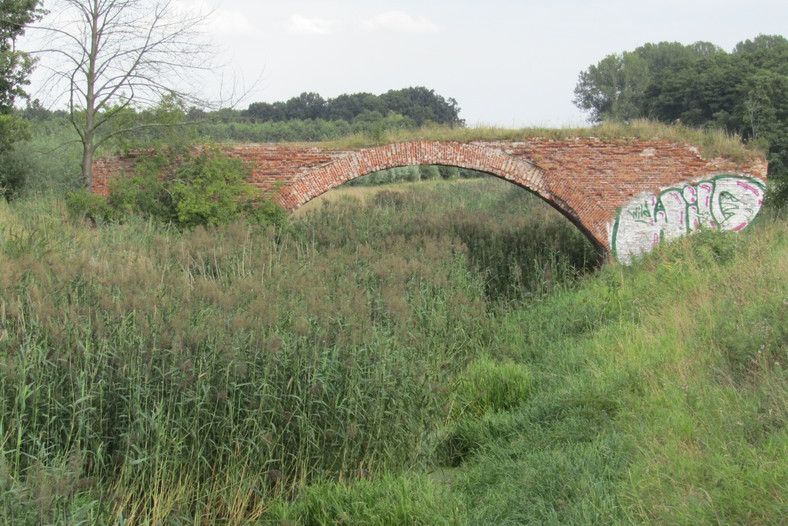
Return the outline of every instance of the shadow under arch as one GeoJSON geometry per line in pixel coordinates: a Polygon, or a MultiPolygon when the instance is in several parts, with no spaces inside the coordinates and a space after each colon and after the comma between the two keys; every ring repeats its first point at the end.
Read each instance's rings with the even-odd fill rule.
{"type": "MultiPolygon", "coordinates": [[[[591,229],[571,202],[579,202],[587,207],[589,200],[585,199],[583,189],[564,178],[558,186],[553,174],[527,159],[511,156],[501,149],[473,143],[421,141],[390,144],[352,152],[338,159],[306,171],[293,181],[280,188],[276,200],[291,213],[311,200],[334,188],[359,177],[382,170],[399,167],[425,165],[442,165],[475,170],[503,179],[532,193],[544,200],[563,215],[588,238],[602,260],[610,255],[607,239],[601,239],[591,229]]],[[[600,206],[598,212],[604,213],[600,206]]]]}

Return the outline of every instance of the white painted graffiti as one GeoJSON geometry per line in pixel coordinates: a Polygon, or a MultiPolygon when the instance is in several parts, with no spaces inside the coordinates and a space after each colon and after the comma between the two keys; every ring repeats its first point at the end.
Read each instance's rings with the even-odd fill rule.
{"type": "Polygon", "coordinates": [[[766,185],[758,179],[723,174],[714,178],[666,190],[657,195],[644,196],[617,210],[617,216],[610,233],[610,245],[616,258],[627,265],[636,257],[650,250],[664,240],[670,240],[705,228],[738,231],[750,224],[761,209],[766,185]]]}

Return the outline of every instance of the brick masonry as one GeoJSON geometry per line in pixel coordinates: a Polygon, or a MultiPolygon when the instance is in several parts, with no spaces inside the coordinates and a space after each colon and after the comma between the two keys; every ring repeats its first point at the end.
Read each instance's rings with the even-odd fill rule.
{"type": "MultiPolygon", "coordinates": [[[[503,178],[538,195],[560,211],[582,231],[603,254],[611,251],[611,230],[620,209],[645,195],[656,195],[668,188],[685,186],[691,182],[727,175],[766,180],[767,164],[762,160],[739,162],[723,158],[703,159],[695,146],[658,139],[650,140],[578,138],[562,140],[534,138],[521,141],[476,141],[468,143],[424,141],[389,144],[377,147],[350,149],[337,149],[310,143],[270,143],[225,145],[223,149],[228,155],[242,159],[251,168],[248,181],[264,192],[276,192],[274,198],[288,210],[293,211],[317,196],[347,181],[372,172],[399,166],[430,164],[448,165],[477,170],[503,178]]],[[[113,156],[96,159],[93,172],[93,192],[106,196],[111,178],[133,173],[135,159],[147,152],[136,152],[123,157],[113,156]]]]}

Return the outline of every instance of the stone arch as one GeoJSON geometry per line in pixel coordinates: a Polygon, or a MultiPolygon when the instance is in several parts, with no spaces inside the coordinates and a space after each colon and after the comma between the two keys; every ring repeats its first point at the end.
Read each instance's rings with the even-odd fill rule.
{"type": "MultiPolygon", "coordinates": [[[[484,172],[508,181],[540,197],[560,212],[588,238],[602,258],[609,252],[608,243],[596,235],[584,222],[579,212],[570,204],[574,201],[588,206],[589,201],[583,198],[583,188],[563,179],[554,185],[556,176],[528,159],[509,155],[501,149],[477,143],[422,141],[397,143],[355,151],[323,165],[309,169],[280,189],[277,199],[280,204],[290,211],[294,211],[318,196],[350,180],[378,171],[402,166],[433,165],[453,166],[484,172]],[[554,192],[555,187],[561,189],[558,193],[554,192]]],[[[594,205],[594,213],[601,209],[598,205],[594,205]]]]}

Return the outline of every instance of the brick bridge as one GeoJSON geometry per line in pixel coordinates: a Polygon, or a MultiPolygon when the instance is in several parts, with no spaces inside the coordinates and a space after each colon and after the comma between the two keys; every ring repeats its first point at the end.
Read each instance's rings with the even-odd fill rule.
{"type": "MultiPolygon", "coordinates": [[[[669,239],[703,228],[742,229],[754,219],[762,204],[767,167],[764,160],[737,161],[723,158],[703,159],[695,146],[658,139],[648,140],[577,138],[562,140],[532,138],[519,141],[475,141],[467,143],[427,141],[405,142],[365,148],[334,148],[312,143],[273,143],[224,145],[223,151],[248,163],[250,170],[248,181],[265,192],[276,191],[274,199],[291,212],[328,190],[357,177],[393,167],[432,164],[467,168],[492,174],[536,194],[557,209],[584,233],[603,256],[610,253],[625,263],[665,239],[669,239]]],[[[121,157],[99,158],[94,165],[94,192],[106,195],[108,181],[114,176],[133,172],[135,160],[142,152],[121,157]]]]}

